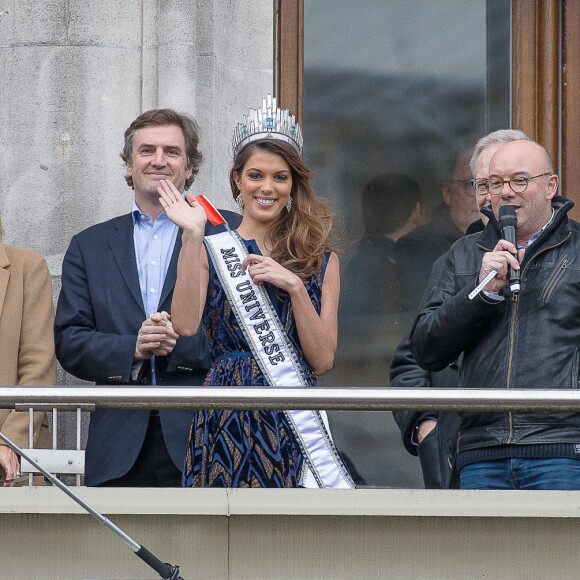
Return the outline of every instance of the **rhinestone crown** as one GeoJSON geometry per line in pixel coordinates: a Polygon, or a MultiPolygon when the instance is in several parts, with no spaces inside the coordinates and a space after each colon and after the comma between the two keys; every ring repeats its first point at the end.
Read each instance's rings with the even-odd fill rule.
{"type": "Polygon", "coordinates": [[[303,147],[303,138],[301,129],[295,119],[288,109],[278,109],[276,98],[269,95],[263,100],[261,109],[250,109],[249,114],[244,116],[244,121],[235,127],[232,143],[234,159],[243,147],[249,143],[261,139],[278,139],[289,143],[302,157],[303,147]]]}

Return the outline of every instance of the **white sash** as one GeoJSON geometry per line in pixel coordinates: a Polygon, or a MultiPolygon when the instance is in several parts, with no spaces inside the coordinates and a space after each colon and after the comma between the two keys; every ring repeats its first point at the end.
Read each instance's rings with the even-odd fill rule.
{"type": "MultiPolygon", "coordinates": [[[[242,263],[248,254],[241,239],[236,232],[226,232],[204,237],[204,241],[213,264],[229,302],[250,348],[269,385],[277,387],[307,387],[306,382],[293,349],[264,288],[253,283],[248,273],[242,270],[242,263]]],[[[300,445],[306,464],[302,483],[307,487],[334,488],[353,488],[354,484],[334,445],[322,413],[308,410],[285,411],[289,423],[300,445]]]]}

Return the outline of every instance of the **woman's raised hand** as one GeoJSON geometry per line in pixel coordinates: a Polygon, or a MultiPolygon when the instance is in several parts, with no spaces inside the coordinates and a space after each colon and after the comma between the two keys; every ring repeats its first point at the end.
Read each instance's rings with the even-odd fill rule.
{"type": "Polygon", "coordinates": [[[160,202],[166,213],[169,219],[186,232],[199,233],[203,234],[207,218],[204,208],[199,204],[191,194],[186,193],[187,200],[183,198],[181,194],[170,180],[159,180],[158,192],[160,196],[160,202]]]}

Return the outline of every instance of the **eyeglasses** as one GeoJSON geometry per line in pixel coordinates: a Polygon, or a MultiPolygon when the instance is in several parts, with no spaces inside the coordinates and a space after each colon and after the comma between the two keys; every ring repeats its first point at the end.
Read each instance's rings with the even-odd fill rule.
{"type": "Polygon", "coordinates": [[[473,196],[472,185],[472,180],[453,179],[449,179],[444,181],[447,183],[456,183],[461,184],[462,188],[468,193],[473,196]]]}
{"type": "Polygon", "coordinates": [[[479,195],[487,195],[488,193],[494,196],[500,196],[503,189],[504,184],[508,183],[511,190],[515,193],[521,193],[525,192],[529,184],[529,182],[543,176],[548,176],[552,174],[549,171],[535,176],[529,177],[519,176],[509,179],[504,180],[499,178],[483,179],[475,179],[471,182],[475,192],[479,195]]]}

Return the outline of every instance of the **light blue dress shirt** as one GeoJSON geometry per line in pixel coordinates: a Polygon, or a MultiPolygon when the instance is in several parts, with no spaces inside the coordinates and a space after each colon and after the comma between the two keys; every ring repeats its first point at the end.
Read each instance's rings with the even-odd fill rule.
{"type": "MultiPolygon", "coordinates": [[[[134,244],[141,294],[147,318],[158,311],[160,297],[167,272],[172,256],[179,228],[170,220],[164,212],[154,221],[146,214],[141,211],[133,200],[132,212],[134,227],[134,244]]],[[[151,357],[152,384],[156,384],[155,369],[155,357],[151,357]]]]}

